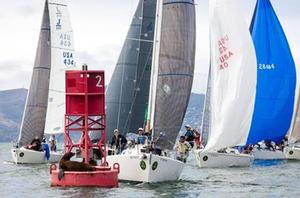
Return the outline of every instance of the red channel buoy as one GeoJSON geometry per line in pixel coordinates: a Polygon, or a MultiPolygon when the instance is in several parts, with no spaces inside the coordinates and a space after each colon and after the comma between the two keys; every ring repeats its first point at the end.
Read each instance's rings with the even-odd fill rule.
{"type": "Polygon", "coordinates": [[[65,171],[61,170],[54,164],[50,166],[51,186],[74,187],[96,187],[109,188],[118,187],[118,174],[120,170],[119,164],[114,164],[111,168],[106,160],[105,140],[106,136],[105,94],[104,71],[88,71],[86,65],[84,65],[82,70],[66,71],[66,103],[64,148],[65,153],[73,151],[75,149],[81,153],[84,160],[84,163],[89,164],[91,160],[95,160],[94,158],[97,153],[99,158],[97,159],[101,161],[101,166],[95,166],[95,171],[65,171]],[[72,140],[71,135],[73,133],[80,133],[80,140],[77,142],[72,140]],[[92,133],[100,139],[96,142],[92,142],[90,135],[92,133]]]}

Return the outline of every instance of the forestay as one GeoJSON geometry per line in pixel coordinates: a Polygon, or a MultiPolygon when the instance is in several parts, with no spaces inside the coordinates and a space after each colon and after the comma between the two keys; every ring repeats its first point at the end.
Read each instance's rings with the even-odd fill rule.
{"type": "Polygon", "coordinates": [[[211,129],[209,139],[205,149],[207,151],[213,151],[221,148],[245,144],[248,136],[254,107],[254,102],[256,90],[256,60],[254,48],[251,37],[238,4],[241,3],[234,0],[210,0],[210,19],[211,63],[211,96],[210,100],[211,118],[211,129]]]}
{"type": "Polygon", "coordinates": [[[287,133],[290,127],[293,114],[295,90],[296,84],[296,71],[295,66],[287,39],[274,10],[269,0],[258,0],[252,22],[250,30],[252,34],[257,56],[257,91],[255,103],[255,106],[251,128],[247,142],[249,144],[254,144],[262,140],[271,140],[279,143],[287,133]]]}

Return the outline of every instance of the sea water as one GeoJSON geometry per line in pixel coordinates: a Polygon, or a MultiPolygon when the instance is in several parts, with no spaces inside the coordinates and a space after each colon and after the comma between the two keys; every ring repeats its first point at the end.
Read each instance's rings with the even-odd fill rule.
{"type": "Polygon", "coordinates": [[[144,198],[151,197],[182,197],[186,198],[193,197],[217,198],[224,197],[268,197],[272,198],[283,197],[300,197],[300,162],[294,161],[255,161],[251,167],[245,168],[207,169],[202,169],[197,167],[193,154],[191,153],[190,158],[186,165],[179,181],[158,183],[154,184],[124,182],[120,182],[118,188],[111,189],[89,188],[76,188],[50,187],[50,181],[49,164],[31,165],[16,165],[11,162],[11,156],[10,152],[11,144],[3,142],[0,146],[0,198],[13,197],[23,198],[28,197],[52,197],[59,198],[63,197],[82,198],[105,197],[120,197],[124,198],[129,197],[140,197],[144,198]]]}

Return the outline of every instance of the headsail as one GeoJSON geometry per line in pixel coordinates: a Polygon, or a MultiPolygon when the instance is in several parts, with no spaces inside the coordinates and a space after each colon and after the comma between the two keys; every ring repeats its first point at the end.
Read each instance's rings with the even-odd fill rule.
{"type": "Polygon", "coordinates": [[[209,0],[210,12],[210,19],[211,63],[210,72],[211,70],[211,96],[210,100],[211,118],[211,126],[209,139],[205,149],[211,151],[226,147],[234,146],[246,143],[253,113],[256,88],[256,61],[255,52],[251,37],[244,19],[236,0],[209,0]]]}
{"type": "Polygon", "coordinates": [[[65,83],[61,83],[65,81],[65,71],[70,69],[75,70],[73,32],[70,21],[66,3],[65,0],[49,0],[48,4],[49,8],[50,21],[51,37],[51,66],[50,79],[49,92],[47,114],[46,118],[45,133],[51,134],[54,133],[60,133],[64,132],[65,99],[65,83]]]}
{"type": "Polygon", "coordinates": [[[148,103],[151,71],[153,45],[153,41],[155,24],[156,4],[156,1],[140,0],[129,30],[127,37],[115,69],[106,92],[107,131],[108,131],[107,137],[110,138],[114,129],[117,128],[124,134],[128,132],[135,132],[140,127],[144,127],[145,118],[145,114],[147,110],[148,103]]]}
{"type": "MultiPolygon", "coordinates": [[[[67,49],[57,44],[61,41],[59,33],[72,33],[68,20],[66,5],[64,0],[46,0],[37,51],[28,95],[25,108],[18,142],[21,146],[30,143],[35,136],[42,138],[44,131],[51,133],[55,131],[56,128],[60,127],[58,132],[63,132],[64,108],[64,92],[57,94],[55,93],[65,89],[63,84],[64,80],[64,70],[69,67],[65,64],[60,63],[65,60],[69,62],[72,58],[66,56],[65,52],[73,51],[73,45],[66,48],[67,49]],[[55,105],[62,105],[63,111],[58,110],[57,111],[55,105]],[[46,121],[46,115],[47,117],[47,127],[45,127],[46,121]],[[62,19],[62,21],[59,20],[59,15],[62,19]]],[[[69,41],[73,43],[73,39],[69,41]]]]}
{"type": "Polygon", "coordinates": [[[154,137],[159,137],[161,132],[165,135],[158,140],[158,145],[162,148],[172,149],[184,118],[190,95],[192,86],[195,60],[195,39],[196,35],[195,30],[195,9],[194,0],[163,0],[162,15],[160,29],[160,36],[159,53],[156,78],[156,85],[152,91],[155,92],[154,109],[153,127],[154,137]]]}
{"type": "Polygon", "coordinates": [[[271,140],[279,143],[287,133],[290,127],[293,114],[296,80],[296,71],[295,66],[287,39],[274,10],[269,0],[258,0],[256,6],[251,26],[251,31],[256,51],[257,59],[257,91],[255,103],[255,106],[251,128],[247,142],[249,144],[253,144],[263,140],[271,140]]]}
{"type": "Polygon", "coordinates": [[[207,84],[207,88],[205,97],[204,112],[203,118],[202,121],[202,128],[201,141],[204,146],[206,145],[209,138],[210,130],[211,122],[210,124],[211,112],[210,106],[211,94],[211,73],[209,69],[209,72],[207,84]]]}

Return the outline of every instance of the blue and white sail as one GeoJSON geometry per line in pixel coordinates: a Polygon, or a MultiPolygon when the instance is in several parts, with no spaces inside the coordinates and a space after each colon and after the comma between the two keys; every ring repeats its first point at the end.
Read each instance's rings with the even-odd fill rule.
{"type": "Polygon", "coordinates": [[[210,44],[211,48],[210,87],[210,118],[208,119],[210,123],[210,135],[204,151],[213,151],[222,148],[245,144],[247,139],[250,128],[254,107],[256,88],[256,64],[255,52],[251,36],[245,21],[239,5],[240,2],[233,0],[209,0],[210,12],[210,44]]]}
{"type": "Polygon", "coordinates": [[[248,144],[253,144],[263,140],[271,140],[279,143],[287,133],[291,125],[293,114],[294,102],[296,83],[296,70],[295,66],[286,36],[273,8],[269,0],[258,0],[256,6],[250,29],[253,39],[256,51],[257,59],[257,91],[254,112],[250,132],[247,141],[248,144]]]}

